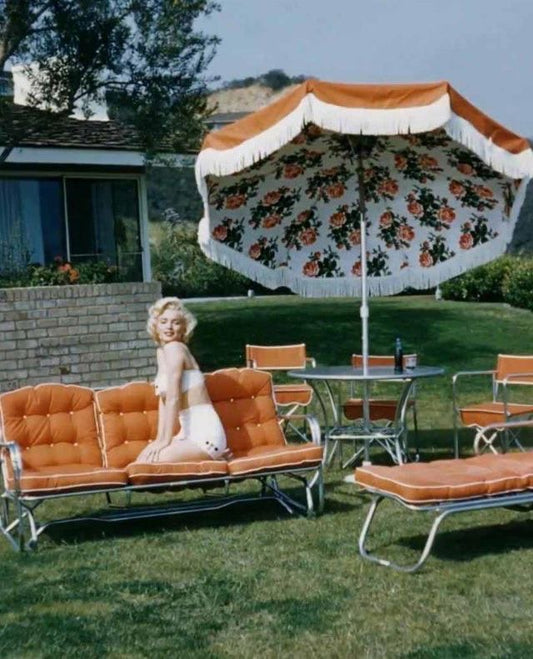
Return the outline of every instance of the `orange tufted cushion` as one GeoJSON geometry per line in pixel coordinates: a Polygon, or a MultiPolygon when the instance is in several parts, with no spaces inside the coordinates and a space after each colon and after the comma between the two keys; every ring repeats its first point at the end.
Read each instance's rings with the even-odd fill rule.
{"type": "Polygon", "coordinates": [[[217,371],[206,376],[206,385],[212,402],[221,420],[225,430],[228,446],[234,454],[243,453],[259,447],[278,447],[285,446],[286,442],[277,420],[275,405],[272,395],[272,379],[269,373],[247,368],[239,369],[234,368],[217,371]]]}
{"type": "Polygon", "coordinates": [[[0,395],[0,411],[3,435],[6,442],[15,441],[19,446],[22,454],[23,468],[38,469],[42,467],[75,464],[102,466],[102,456],[97,431],[93,402],[93,390],[84,387],[54,383],[26,387],[0,395]]]}
{"type": "Polygon", "coordinates": [[[439,460],[428,463],[411,463],[395,466],[380,466],[374,465],[357,468],[355,472],[355,481],[363,487],[395,495],[408,503],[419,504],[433,503],[444,500],[468,499],[514,492],[533,488],[533,453],[522,452],[496,455],[490,454],[461,459],[439,460]]]}
{"type": "MultiPolygon", "coordinates": [[[[43,466],[37,469],[24,468],[20,482],[21,492],[25,495],[36,495],[41,496],[49,494],[106,489],[122,486],[127,483],[127,473],[121,469],[111,469],[99,466],[75,464],[61,464],[60,466],[54,465],[43,466]]],[[[7,489],[11,490],[15,487],[11,465],[7,464],[7,489]]]]}
{"type": "Polygon", "coordinates": [[[223,477],[228,474],[228,466],[226,460],[202,460],[195,462],[161,463],[139,463],[135,462],[127,466],[126,470],[128,474],[130,484],[135,485],[139,485],[159,483],[166,483],[190,479],[223,477]]]}
{"type": "Polygon", "coordinates": [[[263,471],[285,470],[289,468],[300,468],[318,466],[323,458],[323,447],[309,443],[301,445],[290,445],[275,447],[267,446],[257,447],[246,452],[236,454],[228,463],[229,472],[233,476],[248,474],[263,471]]]}
{"type": "Polygon", "coordinates": [[[103,447],[105,464],[109,467],[124,467],[135,460],[140,452],[150,440],[155,439],[157,432],[159,400],[155,394],[153,385],[146,382],[133,382],[119,387],[112,387],[96,392],[95,396],[103,447]]]}

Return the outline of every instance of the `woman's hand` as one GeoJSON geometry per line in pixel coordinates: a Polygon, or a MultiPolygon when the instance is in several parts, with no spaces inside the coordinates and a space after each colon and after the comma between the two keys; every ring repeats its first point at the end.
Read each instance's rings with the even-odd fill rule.
{"type": "Polygon", "coordinates": [[[137,461],[152,462],[157,462],[158,460],[160,451],[167,447],[168,443],[159,438],[148,444],[138,456],[137,461]]]}

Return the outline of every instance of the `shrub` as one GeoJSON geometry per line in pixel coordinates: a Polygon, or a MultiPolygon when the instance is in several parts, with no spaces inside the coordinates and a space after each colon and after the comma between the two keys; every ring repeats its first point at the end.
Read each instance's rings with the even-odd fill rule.
{"type": "Polygon", "coordinates": [[[518,307],[533,310],[533,259],[528,259],[517,262],[506,281],[503,289],[504,301],[515,307],[518,307]]]}
{"type": "Polygon", "coordinates": [[[496,302],[505,300],[503,290],[510,275],[521,261],[518,257],[504,256],[503,257],[453,278],[441,285],[442,294],[444,299],[467,301],[490,302],[496,302]]]}
{"type": "Polygon", "coordinates": [[[153,276],[162,283],[163,293],[167,295],[173,295],[183,297],[237,295],[245,295],[248,289],[265,290],[247,278],[206,258],[197,242],[197,225],[191,222],[181,222],[173,224],[166,222],[163,227],[158,243],[152,250],[152,258],[153,276]]]}
{"type": "Polygon", "coordinates": [[[119,281],[119,272],[117,267],[103,262],[86,262],[75,265],[62,259],[62,257],[56,257],[52,263],[47,265],[31,264],[17,271],[4,272],[0,277],[0,287],[27,287],[106,283],[119,281]]]}

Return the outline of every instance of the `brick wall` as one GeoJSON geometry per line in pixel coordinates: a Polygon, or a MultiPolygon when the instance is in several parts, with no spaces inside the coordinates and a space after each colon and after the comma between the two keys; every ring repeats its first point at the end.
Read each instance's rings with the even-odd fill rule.
{"type": "Polygon", "coordinates": [[[0,289],[0,392],[31,384],[51,382],[75,383],[93,387],[121,384],[131,380],[153,378],[155,373],[155,346],[145,330],[148,306],[161,296],[160,282],[153,282],[0,289]]]}

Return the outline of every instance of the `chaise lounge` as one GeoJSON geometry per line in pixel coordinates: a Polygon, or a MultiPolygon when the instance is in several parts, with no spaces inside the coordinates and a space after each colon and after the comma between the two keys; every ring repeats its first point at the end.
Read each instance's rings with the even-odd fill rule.
{"type": "Polygon", "coordinates": [[[150,383],[136,382],[95,392],[88,388],[74,385],[46,384],[26,387],[0,395],[0,453],[3,487],[0,497],[0,531],[15,549],[34,548],[41,533],[52,525],[83,520],[110,522],[219,509],[238,502],[274,499],[289,512],[300,511],[311,515],[323,509],[322,447],[319,425],[312,416],[302,416],[308,424],[312,441],[289,445],[282,431],[272,395],[272,382],[269,373],[244,368],[219,370],[206,376],[206,383],[212,402],[223,423],[232,457],[228,460],[209,460],[175,463],[138,463],[134,461],[146,444],[155,438],[157,428],[158,400],[150,383]],[[115,493],[126,493],[128,502],[120,507],[112,506],[102,512],[78,517],[38,521],[34,511],[44,503],[57,498],[104,495],[109,505],[115,493]],[[178,492],[191,487],[211,493],[187,502],[173,499],[172,503],[137,506],[128,501],[134,492],[178,492]],[[230,486],[243,481],[256,481],[259,485],[259,493],[230,495],[230,486]],[[303,486],[303,501],[281,487],[281,479],[303,486]]]}
{"type": "MultiPolygon", "coordinates": [[[[501,454],[485,454],[467,458],[440,460],[427,463],[410,463],[394,466],[371,465],[356,468],[354,482],[372,495],[372,501],[359,538],[359,552],[363,558],[400,571],[415,572],[424,564],[430,554],[440,523],[448,516],[455,513],[504,507],[528,511],[533,503],[533,452],[516,452],[501,454]],[[375,555],[366,548],[367,537],[378,506],[385,499],[391,500],[414,512],[427,512],[436,514],[429,532],[425,545],[418,561],[411,565],[401,565],[375,555]]],[[[514,431],[527,425],[532,426],[531,420],[505,423],[506,429],[514,431]]]]}

